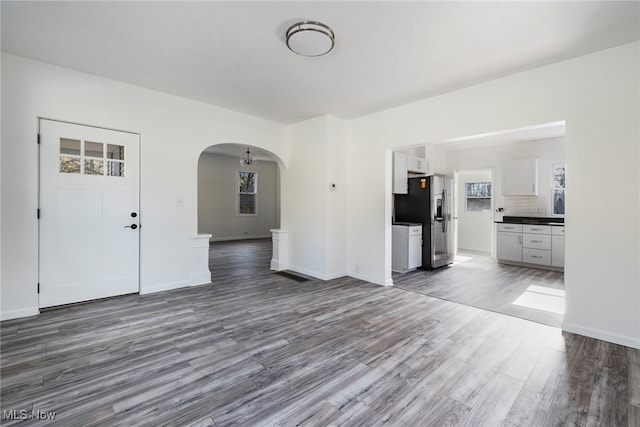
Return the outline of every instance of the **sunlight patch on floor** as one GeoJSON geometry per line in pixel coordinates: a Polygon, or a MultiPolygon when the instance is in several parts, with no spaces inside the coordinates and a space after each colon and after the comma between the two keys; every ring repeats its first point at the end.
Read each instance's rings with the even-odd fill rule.
{"type": "Polygon", "coordinates": [[[454,264],[456,264],[471,260],[473,258],[470,256],[464,256],[457,254],[456,253],[454,260],[454,264]]]}
{"type": "Polygon", "coordinates": [[[564,290],[556,289],[533,285],[527,288],[512,304],[562,314],[564,314],[564,290]]]}

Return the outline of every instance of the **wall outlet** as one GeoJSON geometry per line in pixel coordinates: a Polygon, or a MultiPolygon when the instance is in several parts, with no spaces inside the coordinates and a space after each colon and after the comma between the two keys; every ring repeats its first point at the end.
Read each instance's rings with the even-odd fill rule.
{"type": "Polygon", "coordinates": [[[184,207],[184,197],[182,196],[177,196],[176,199],[176,206],[179,207],[184,207]]]}
{"type": "Polygon", "coordinates": [[[360,273],[360,270],[359,265],[356,265],[355,268],[355,273],[360,273]]]}

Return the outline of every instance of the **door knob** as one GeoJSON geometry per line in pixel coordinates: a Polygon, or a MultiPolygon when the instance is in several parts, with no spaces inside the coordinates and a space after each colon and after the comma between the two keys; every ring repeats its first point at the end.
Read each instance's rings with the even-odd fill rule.
{"type": "Polygon", "coordinates": [[[134,230],[138,228],[138,225],[136,224],[131,224],[130,226],[126,226],[123,228],[129,228],[134,229],[134,230]]]}

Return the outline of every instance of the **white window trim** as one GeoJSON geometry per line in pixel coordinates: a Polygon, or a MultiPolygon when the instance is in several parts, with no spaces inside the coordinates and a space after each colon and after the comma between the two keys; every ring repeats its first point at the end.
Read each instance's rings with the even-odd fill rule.
{"type": "Polygon", "coordinates": [[[235,191],[236,195],[235,212],[236,216],[245,217],[258,216],[258,172],[250,170],[242,169],[238,169],[236,172],[236,178],[235,191]],[[255,174],[255,193],[242,193],[239,191],[240,179],[240,172],[246,172],[255,174]],[[242,213],[239,211],[240,205],[240,194],[254,194],[255,202],[255,213],[242,213]]]}

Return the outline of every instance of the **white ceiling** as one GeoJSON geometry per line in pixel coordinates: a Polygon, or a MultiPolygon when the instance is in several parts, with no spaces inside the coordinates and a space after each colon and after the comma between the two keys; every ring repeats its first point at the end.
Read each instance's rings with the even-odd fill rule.
{"type": "Polygon", "coordinates": [[[583,2],[579,1],[525,2],[438,2],[434,1],[400,2],[391,1],[357,2],[219,2],[215,1],[183,2],[31,2],[2,0],[1,5],[2,51],[220,106],[286,124],[325,114],[332,114],[349,119],[484,81],[640,39],[640,2],[583,2]],[[298,20],[318,20],[332,27],[336,36],[335,49],[327,55],[315,58],[296,56],[285,47],[284,31],[298,20]]]}

